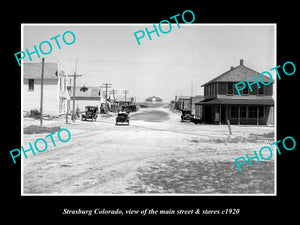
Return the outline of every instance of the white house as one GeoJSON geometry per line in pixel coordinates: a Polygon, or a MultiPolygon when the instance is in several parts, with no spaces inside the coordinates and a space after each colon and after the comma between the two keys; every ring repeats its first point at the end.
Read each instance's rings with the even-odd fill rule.
{"type": "MultiPolygon", "coordinates": [[[[65,113],[67,109],[67,102],[70,98],[67,89],[67,77],[63,71],[59,71],[57,63],[44,63],[43,95],[43,115],[52,115],[57,116],[57,115],[65,113]]],[[[23,88],[22,93],[23,107],[23,111],[25,114],[30,113],[30,110],[36,110],[40,111],[41,84],[41,79],[42,63],[23,63],[22,69],[23,71],[23,88]]]]}
{"type": "MultiPolygon", "coordinates": [[[[84,111],[85,110],[85,106],[97,106],[100,113],[100,108],[103,104],[107,103],[111,104],[105,100],[105,94],[102,88],[100,87],[83,86],[81,87],[75,87],[75,104],[76,110],[78,107],[80,111],[84,111]]],[[[71,109],[70,109],[72,112],[73,96],[73,86],[68,86],[68,91],[71,101],[71,109]]]]}
{"type": "Polygon", "coordinates": [[[162,99],[158,97],[152,96],[154,97],[149,97],[145,99],[145,102],[150,103],[161,103],[162,101],[162,99]]]}

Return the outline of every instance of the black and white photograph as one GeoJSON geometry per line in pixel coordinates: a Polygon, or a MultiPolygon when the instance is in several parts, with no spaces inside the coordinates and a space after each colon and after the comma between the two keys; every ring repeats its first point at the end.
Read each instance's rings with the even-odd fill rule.
{"type": "MultiPolygon", "coordinates": [[[[276,85],[278,79],[273,69],[276,65],[276,23],[254,24],[218,24],[176,23],[171,21],[158,24],[21,24],[22,52],[16,55],[16,66],[21,65],[22,101],[22,149],[11,153],[13,158],[21,157],[21,195],[49,195],[122,195],[135,196],[148,195],[189,195],[210,196],[253,195],[276,196],[276,147],[269,145],[276,141],[276,85]]],[[[286,71],[290,73],[293,65],[286,65],[286,71]]],[[[186,12],[186,21],[191,19],[186,12]]]]}
{"type": "Polygon", "coordinates": [[[132,222],[136,220],[172,223],[173,219],[187,223],[215,224],[215,218],[223,223],[252,221],[258,223],[278,221],[283,218],[291,220],[298,215],[297,208],[293,202],[297,195],[298,152],[296,148],[298,122],[297,97],[297,21],[296,5],[289,2],[275,3],[239,2],[198,2],[194,6],[181,3],[127,2],[113,2],[113,6],[99,2],[49,2],[14,4],[2,8],[8,13],[2,14],[3,30],[3,74],[1,106],[3,134],[3,151],[2,155],[5,178],[1,180],[5,195],[3,217],[14,223],[18,217],[21,222],[34,224],[46,221],[58,223],[102,223],[106,221],[113,223],[117,220],[132,222]]]}

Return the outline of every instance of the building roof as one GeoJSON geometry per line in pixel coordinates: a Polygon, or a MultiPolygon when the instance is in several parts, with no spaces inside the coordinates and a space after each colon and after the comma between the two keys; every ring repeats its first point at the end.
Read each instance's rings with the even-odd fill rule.
{"type": "Polygon", "coordinates": [[[149,97],[144,100],[147,101],[152,101],[152,100],[154,97],[156,101],[162,101],[162,99],[158,97],[152,96],[153,97],[149,97]]]}
{"type": "Polygon", "coordinates": [[[117,96],[116,99],[117,102],[132,102],[134,101],[134,97],[128,97],[127,95],[126,100],[127,101],[125,101],[125,97],[123,96],[117,96]]]}
{"type": "Polygon", "coordinates": [[[242,98],[238,99],[214,99],[204,100],[194,104],[198,105],[265,105],[274,106],[274,100],[270,98],[256,99],[247,99],[242,98]]]}
{"type": "MultiPolygon", "coordinates": [[[[41,63],[23,63],[23,78],[26,79],[41,79],[42,65],[41,63]]],[[[57,63],[44,63],[44,79],[58,79],[58,68],[57,63]]],[[[64,74],[64,72],[63,71],[59,72],[64,74]]]]}
{"type": "Polygon", "coordinates": [[[176,99],[178,100],[190,100],[192,98],[189,96],[181,96],[176,99]]]}
{"type": "Polygon", "coordinates": [[[193,101],[200,101],[204,99],[204,96],[202,95],[197,95],[192,97],[191,97],[193,101]]]}
{"type": "MultiPolygon", "coordinates": [[[[87,88],[85,92],[82,88],[83,87],[75,87],[75,97],[88,98],[99,98],[100,100],[100,96],[101,92],[99,95],[100,89],[99,87],[88,87],[87,85],[86,89],[87,88]]],[[[71,86],[68,87],[68,92],[71,97],[73,97],[73,87],[71,86]]]]}
{"type": "MultiPolygon", "coordinates": [[[[256,77],[258,81],[260,81],[259,77],[260,73],[256,71],[245,66],[244,63],[243,59],[240,60],[240,65],[239,65],[235,67],[231,67],[231,69],[225,72],[213,79],[209,81],[202,85],[203,86],[215,82],[239,82],[244,81],[245,83],[246,79],[250,82],[250,83],[255,81],[254,75],[256,77]]],[[[264,83],[269,83],[270,81],[270,77],[263,74],[261,78],[264,83]]]]}

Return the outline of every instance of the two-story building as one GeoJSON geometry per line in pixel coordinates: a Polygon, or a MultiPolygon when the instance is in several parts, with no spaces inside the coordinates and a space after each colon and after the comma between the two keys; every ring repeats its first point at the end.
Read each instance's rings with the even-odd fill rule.
{"type": "MultiPolygon", "coordinates": [[[[256,83],[250,87],[254,90],[250,92],[248,85],[246,87],[242,92],[242,96],[239,96],[235,87],[235,84],[242,81],[245,82],[247,78],[250,83],[255,82],[254,76],[259,80],[260,73],[245,66],[242,58],[240,61],[240,65],[234,67],[213,79],[202,85],[202,88],[204,85],[204,100],[197,103],[195,103],[195,108],[201,108],[201,110],[195,110],[201,113],[201,115],[196,115],[205,123],[226,124],[228,119],[231,124],[244,124],[267,125],[274,124],[274,101],[272,97],[273,95],[273,82],[265,87],[262,83],[259,89],[256,83]]],[[[263,75],[261,78],[264,83],[270,83],[270,78],[263,75]]]]}
{"type": "MultiPolygon", "coordinates": [[[[103,93],[103,89],[101,87],[83,86],[81,87],[75,87],[75,110],[79,109],[81,113],[82,112],[85,111],[85,107],[88,106],[97,106],[100,113],[100,107],[104,105],[106,101],[104,97],[105,93],[103,93]]],[[[67,87],[71,102],[74,102],[73,101],[73,86],[69,86],[67,87]]],[[[72,111],[72,105],[70,111],[72,111]]]]}
{"type": "MultiPolygon", "coordinates": [[[[67,77],[63,71],[59,71],[57,63],[44,63],[43,96],[43,115],[52,115],[56,116],[62,114],[66,112],[67,104],[67,100],[70,99],[67,90],[67,77]]],[[[40,111],[41,85],[41,81],[42,63],[23,63],[22,69],[23,71],[23,112],[29,115],[31,110],[35,110],[40,111]]]]}

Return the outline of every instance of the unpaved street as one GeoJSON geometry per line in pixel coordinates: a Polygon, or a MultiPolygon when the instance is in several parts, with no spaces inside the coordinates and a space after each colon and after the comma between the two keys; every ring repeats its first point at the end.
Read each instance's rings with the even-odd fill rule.
{"type": "MultiPolygon", "coordinates": [[[[252,155],[254,150],[258,150],[275,139],[266,135],[274,131],[274,127],[260,126],[232,126],[233,135],[229,136],[227,125],[205,125],[180,122],[180,114],[171,111],[167,108],[146,108],[130,115],[130,126],[115,126],[115,115],[98,117],[97,122],[85,121],[77,121],[73,124],[65,124],[63,119],[54,121],[44,121],[44,126],[58,126],[69,129],[72,136],[69,142],[63,143],[58,141],[57,136],[53,136],[57,146],[53,147],[50,143],[46,152],[36,152],[35,157],[28,152],[28,159],[22,158],[23,174],[23,194],[173,194],[217,194],[274,193],[274,157],[270,160],[259,163],[253,161],[253,167],[249,167],[249,163],[242,165],[242,172],[238,171],[234,159],[247,154],[252,155]]],[[[46,134],[24,134],[23,146],[26,150],[29,142],[33,143],[39,137],[44,138],[46,134]]],[[[24,128],[30,124],[38,124],[38,121],[24,119],[24,128]]]]}

